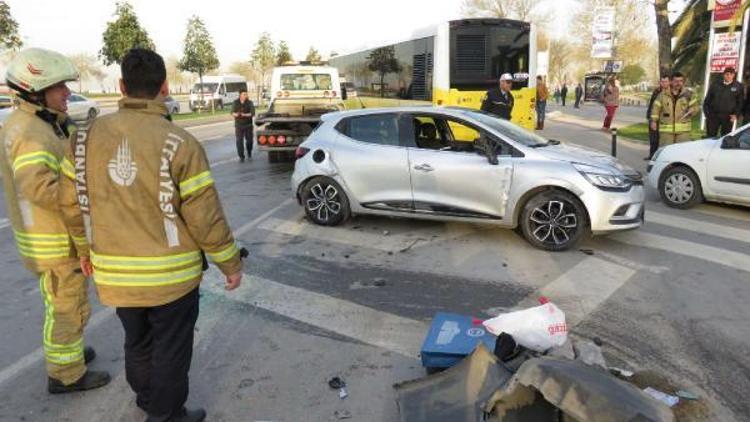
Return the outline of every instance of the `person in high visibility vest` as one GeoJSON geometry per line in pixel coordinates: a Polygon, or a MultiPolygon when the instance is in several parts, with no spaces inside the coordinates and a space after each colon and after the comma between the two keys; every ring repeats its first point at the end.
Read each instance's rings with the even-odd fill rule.
{"type": "Polygon", "coordinates": [[[692,119],[701,111],[696,94],[690,89],[685,87],[685,76],[679,72],[674,72],[670,79],[670,89],[664,90],[659,94],[653,104],[650,124],[651,130],[658,130],[660,145],[677,143],[691,140],[692,119]]]}
{"type": "Polygon", "coordinates": [[[70,94],[65,82],[77,80],[79,75],[73,63],[62,54],[45,49],[31,48],[20,52],[9,64],[6,76],[8,87],[15,91],[19,102],[19,108],[12,112],[0,133],[0,166],[7,206],[19,253],[26,268],[39,276],[39,285],[45,307],[43,341],[48,377],[48,392],[63,393],[93,389],[106,385],[111,380],[108,372],[87,370],[86,364],[96,357],[94,350],[84,346],[83,330],[90,315],[90,306],[87,295],[87,278],[79,270],[79,256],[88,256],[88,245],[84,237],[71,237],[65,225],[59,202],[59,177],[65,142],[76,136],[76,128],[67,115],[67,101],[70,94]]]}
{"type": "Polygon", "coordinates": [[[203,409],[187,410],[184,406],[188,396],[188,374],[192,358],[194,331],[199,309],[199,285],[202,278],[204,252],[226,277],[226,290],[232,290],[240,286],[242,264],[240,253],[223,211],[204,149],[194,136],[171,122],[164,101],[169,92],[164,61],[156,52],[135,48],[122,58],[120,88],[123,94],[118,112],[96,119],[85,136],[78,137],[67,151],[62,166],[61,203],[69,230],[76,236],[87,236],[91,245],[91,262],[82,262],[83,272],[92,273],[101,304],[114,307],[125,331],[125,369],[128,382],[136,395],[136,404],[148,414],[147,421],[200,422],[207,416],[203,409]]]}

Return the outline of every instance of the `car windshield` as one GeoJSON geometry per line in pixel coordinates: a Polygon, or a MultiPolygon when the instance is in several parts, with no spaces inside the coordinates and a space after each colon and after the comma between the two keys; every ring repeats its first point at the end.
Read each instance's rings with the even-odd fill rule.
{"type": "Polygon", "coordinates": [[[467,110],[463,113],[489,127],[500,134],[512,140],[533,148],[547,146],[550,142],[540,136],[523,128],[504,120],[488,114],[472,110],[467,110]]]}
{"type": "Polygon", "coordinates": [[[296,91],[331,90],[332,88],[332,79],[330,74],[281,74],[281,89],[288,91],[296,91]]]}
{"type": "MultiPolygon", "coordinates": [[[[218,83],[203,83],[202,85],[203,89],[202,92],[205,93],[211,93],[215,92],[218,86],[218,83]]],[[[193,88],[193,92],[200,93],[201,91],[201,85],[200,83],[196,83],[193,88]]]]}

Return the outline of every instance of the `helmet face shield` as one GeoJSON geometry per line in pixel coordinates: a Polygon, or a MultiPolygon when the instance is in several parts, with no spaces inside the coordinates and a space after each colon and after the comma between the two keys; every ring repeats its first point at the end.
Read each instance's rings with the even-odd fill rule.
{"type": "Polygon", "coordinates": [[[8,66],[6,79],[10,86],[18,88],[29,93],[38,93],[50,87],[63,82],[75,81],[79,79],[79,73],[72,61],[62,54],[49,50],[37,48],[31,48],[22,51],[14,58],[8,66]]]}

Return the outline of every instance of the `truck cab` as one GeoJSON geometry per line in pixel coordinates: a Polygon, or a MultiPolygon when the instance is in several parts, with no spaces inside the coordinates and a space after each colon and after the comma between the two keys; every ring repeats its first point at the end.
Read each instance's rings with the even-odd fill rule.
{"type": "Polygon", "coordinates": [[[272,75],[269,108],[267,112],[258,116],[255,123],[260,128],[257,132],[257,141],[260,150],[267,151],[271,162],[293,160],[296,149],[318,125],[323,114],[344,109],[340,79],[336,68],[324,66],[282,66],[274,68],[272,75]]]}

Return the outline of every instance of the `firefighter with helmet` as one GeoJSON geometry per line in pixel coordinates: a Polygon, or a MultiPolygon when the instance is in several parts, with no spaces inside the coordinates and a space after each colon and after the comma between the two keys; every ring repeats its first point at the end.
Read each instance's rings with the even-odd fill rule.
{"type": "Polygon", "coordinates": [[[15,92],[20,106],[9,116],[0,132],[0,168],[9,217],[13,228],[18,251],[26,268],[39,276],[40,289],[45,307],[43,334],[43,346],[48,375],[48,392],[63,393],[93,389],[109,384],[110,376],[107,372],[87,370],[86,364],[95,357],[94,349],[84,346],[83,330],[91,312],[87,294],[87,278],[80,270],[81,261],[88,261],[88,244],[85,237],[72,237],[66,228],[60,204],[59,185],[61,165],[65,150],[76,134],[76,129],[67,115],[67,102],[70,92],[65,83],[79,78],[78,71],[70,60],[57,52],[35,48],[31,48],[20,52],[10,63],[7,70],[7,85],[15,92]]]}

